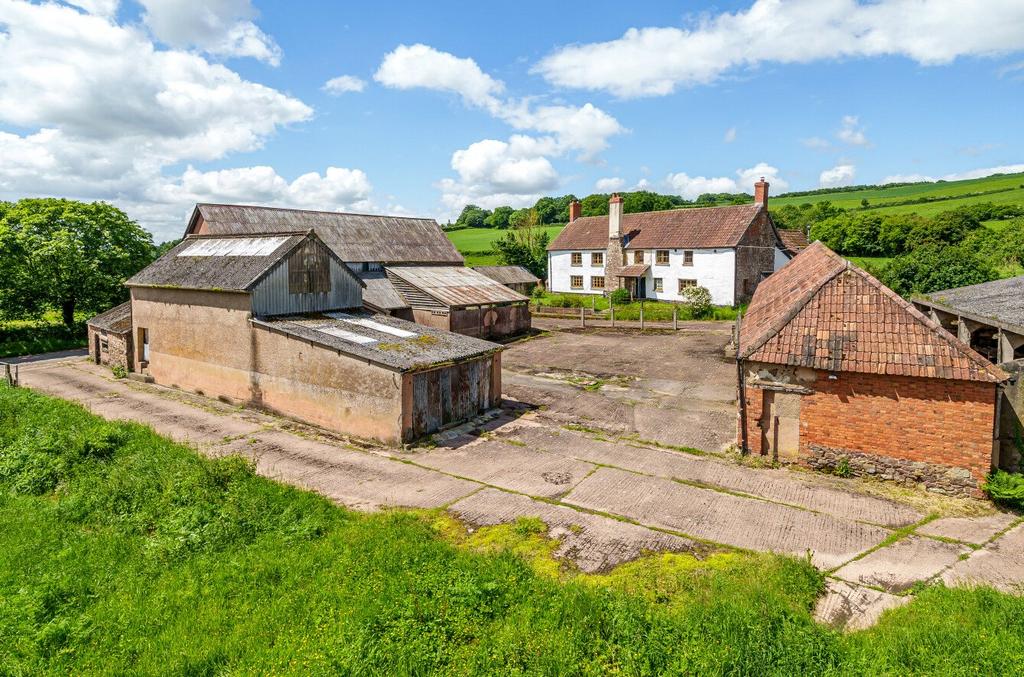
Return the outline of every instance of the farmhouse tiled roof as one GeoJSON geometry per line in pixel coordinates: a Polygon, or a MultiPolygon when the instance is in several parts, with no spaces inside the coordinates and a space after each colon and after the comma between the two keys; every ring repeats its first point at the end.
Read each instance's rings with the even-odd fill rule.
{"type": "Polygon", "coordinates": [[[869,274],[846,261],[819,242],[815,242],[759,285],[741,325],[739,352],[741,359],[825,370],[991,382],[1002,382],[1008,375],[923,314],[869,274]]]}
{"type": "Polygon", "coordinates": [[[923,300],[935,305],[965,314],[991,319],[1004,324],[1024,327],[1024,275],[1011,278],[934,292],[925,296],[923,300]]]}
{"type": "Polygon", "coordinates": [[[205,233],[224,235],[256,234],[284,232],[305,232],[312,229],[345,263],[368,262],[412,264],[445,264],[462,265],[465,261],[434,219],[275,208],[258,206],[201,203],[196,205],[186,231],[195,234],[202,223],[205,233]]]}
{"type": "Polygon", "coordinates": [[[794,255],[809,246],[808,239],[802,230],[796,229],[785,229],[779,228],[777,231],[784,250],[794,255]]]}
{"type": "MultiPolygon", "coordinates": [[[[621,231],[628,238],[625,247],[629,249],[686,248],[726,248],[738,245],[746,230],[763,207],[759,204],[747,204],[738,206],[690,208],[623,214],[621,231]]],[[[548,251],[556,251],[607,248],[609,236],[609,216],[579,217],[567,225],[548,247],[548,251]]]]}

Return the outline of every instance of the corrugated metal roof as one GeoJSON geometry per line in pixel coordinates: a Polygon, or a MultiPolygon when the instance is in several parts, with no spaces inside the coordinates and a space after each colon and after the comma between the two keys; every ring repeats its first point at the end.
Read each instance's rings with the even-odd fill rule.
{"type": "Polygon", "coordinates": [[[132,317],[131,302],[130,301],[121,304],[99,314],[87,321],[87,325],[91,326],[95,328],[116,333],[123,333],[131,330],[131,321],[132,317]]]}
{"type": "Polygon", "coordinates": [[[424,264],[463,264],[464,260],[434,219],[303,210],[241,205],[226,205],[201,203],[196,206],[187,231],[192,233],[201,217],[206,232],[213,234],[259,234],[314,230],[321,239],[345,262],[370,262],[424,264]]]}
{"type": "MultiPolygon", "coordinates": [[[[453,266],[396,266],[386,268],[388,273],[435,299],[444,305],[454,307],[528,301],[526,297],[470,268],[453,266]]],[[[412,299],[408,299],[411,303],[415,304],[412,299]]]]}
{"type": "Polygon", "coordinates": [[[450,362],[456,362],[479,357],[502,350],[500,345],[479,339],[421,325],[389,316],[364,314],[331,313],[319,316],[298,316],[252,320],[254,325],[286,334],[398,371],[415,371],[450,362]],[[398,336],[399,332],[406,332],[410,336],[398,336]]]}
{"type": "Polygon", "coordinates": [[[129,286],[154,286],[206,290],[246,291],[268,270],[311,234],[302,233],[291,235],[270,235],[263,237],[190,236],[149,266],[125,282],[129,286]],[[198,244],[205,251],[231,251],[235,240],[245,244],[241,249],[261,253],[244,255],[180,255],[198,244]]]}
{"type": "Polygon", "coordinates": [[[243,237],[221,238],[206,238],[195,241],[177,253],[177,256],[208,256],[212,257],[233,256],[268,256],[288,240],[287,236],[279,237],[243,237]]]}
{"type": "Polygon", "coordinates": [[[511,284],[537,284],[540,280],[524,267],[515,265],[508,265],[504,266],[477,266],[472,268],[476,271],[504,285],[511,284]]]}
{"type": "MultiPolygon", "coordinates": [[[[737,246],[750,224],[762,208],[759,203],[735,206],[690,208],[623,214],[621,228],[622,234],[628,236],[627,249],[717,248],[737,246]]],[[[606,249],[609,237],[609,216],[579,217],[567,225],[548,247],[549,251],[589,249],[606,249]]]]}
{"type": "Polygon", "coordinates": [[[383,270],[377,271],[364,271],[357,273],[365,285],[362,297],[365,304],[382,311],[389,311],[408,308],[409,304],[401,296],[383,270]]]}
{"type": "Polygon", "coordinates": [[[1006,380],[1007,374],[923,314],[869,274],[846,261],[819,242],[815,242],[759,285],[741,324],[739,354],[743,359],[824,370],[990,382],[1006,380]]]}

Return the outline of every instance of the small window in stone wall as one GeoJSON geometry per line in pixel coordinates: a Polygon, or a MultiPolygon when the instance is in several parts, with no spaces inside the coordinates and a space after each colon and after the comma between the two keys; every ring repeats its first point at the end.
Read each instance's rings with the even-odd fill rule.
{"type": "Polygon", "coordinates": [[[109,340],[105,337],[100,337],[100,350],[105,353],[109,351],[109,340]]]}
{"type": "Polygon", "coordinates": [[[330,293],[330,259],[326,250],[318,245],[313,241],[307,240],[294,251],[289,258],[289,294],[330,293]]]}

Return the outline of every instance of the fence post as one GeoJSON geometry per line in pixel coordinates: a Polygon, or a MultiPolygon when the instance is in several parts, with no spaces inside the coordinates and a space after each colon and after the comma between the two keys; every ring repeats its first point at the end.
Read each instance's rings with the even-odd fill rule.
{"type": "Polygon", "coordinates": [[[596,296],[592,296],[592,314],[596,312],[596,296]]]}
{"type": "Polygon", "coordinates": [[[642,332],[645,328],[644,309],[644,304],[641,300],[640,309],[640,328],[642,332]]]}
{"type": "Polygon", "coordinates": [[[5,378],[8,383],[8,385],[13,386],[13,382],[10,365],[5,363],[5,378]]]}
{"type": "Polygon", "coordinates": [[[615,326],[615,315],[614,306],[610,299],[609,301],[610,317],[611,323],[611,327],[614,328],[615,326]]]}
{"type": "Polygon", "coordinates": [[[678,307],[673,305],[673,330],[678,330],[678,307]]]}
{"type": "Polygon", "coordinates": [[[580,313],[581,327],[585,328],[586,326],[585,315],[585,308],[581,306],[580,311],[580,313]]]}

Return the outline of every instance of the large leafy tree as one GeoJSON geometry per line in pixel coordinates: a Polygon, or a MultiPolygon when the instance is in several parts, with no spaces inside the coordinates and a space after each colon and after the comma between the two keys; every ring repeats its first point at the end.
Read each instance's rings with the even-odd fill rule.
{"type": "Polygon", "coordinates": [[[878,275],[881,281],[904,297],[921,293],[925,294],[941,290],[976,284],[998,279],[998,272],[991,263],[964,245],[956,246],[926,245],[891,260],[878,275]]]}
{"type": "Polygon", "coordinates": [[[515,227],[493,242],[492,247],[502,265],[521,265],[542,280],[546,278],[547,268],[547,247],[549,243],[549,235],[540,225],[536,211],[530,210],[518,218],[515,227]]]}
{"type": "Polygon", "coordinates": [[[47,307],[59,308],[65,325],[73,326],[75,310],[99,311],[121,301],[127,296],[123,281],[152,261],[154,252],[151,236],[121,210],[103,202],[85,203],[66,199],[44,198],[19,200],[0,209],[0,308],[10,316],[32,316],[47,307]]]}
{"type": "Polygon", "coordinates": [[[467,204],[464,208],[457,219],[455,225],[457,226],[477,228],[485,227],[485,219],[491,215],[489,211],[473,204],[467,204]]]}

